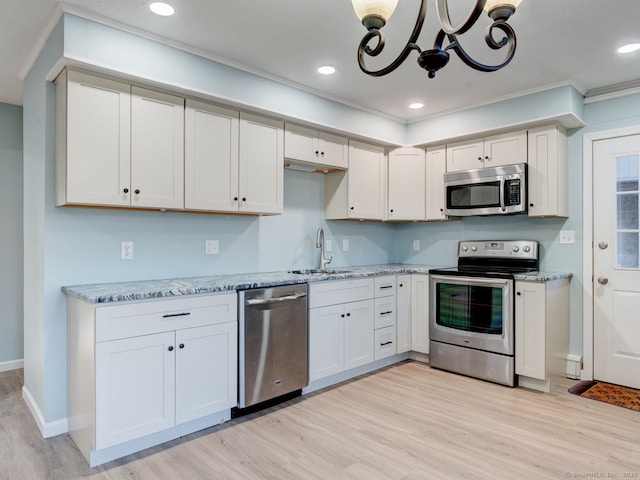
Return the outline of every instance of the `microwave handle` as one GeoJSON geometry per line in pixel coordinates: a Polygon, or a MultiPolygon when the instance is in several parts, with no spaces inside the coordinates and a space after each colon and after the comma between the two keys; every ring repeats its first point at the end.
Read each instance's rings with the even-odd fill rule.
{"type": "Polygon", "coordinates": [[[505,191],[505,178],[503,175],[500,179],[500,205],[502,212],[506,211],[505,203],[505,199],[504,197],[506,192],[505,191]]]}

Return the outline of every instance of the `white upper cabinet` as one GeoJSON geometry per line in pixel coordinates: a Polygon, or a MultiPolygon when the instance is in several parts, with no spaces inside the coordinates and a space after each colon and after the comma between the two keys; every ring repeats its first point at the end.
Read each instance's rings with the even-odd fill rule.
{"type": "Polygon", "coordinates": [[[569,217],[568,184],[568,143],[566,132],[556,125],[533,129],[528,130],[529,140],[528,155],[529,159],[528,168],[528,216],[548,216],[569,217]]]}
{"type": "Polygon", "coordinates": [[[239,112],[206,103],[188,99],[186,104],[185,119],[185,208],[191,210],[238,212],[239,112]]]}
{"type": "Polygon", "coordinates": [[[300,163],[311,166],[316,166],[320,169],[338,169],[345,170],[348,166],[348,138],[295,125],[287,124],[285,127],[285,146],[284,154],[285,158],[293,161],[293,163],[300,163]]]}
{"type": "Polygon", "coordinates": [[[481,139],[472,139],[447,145],[447,172],[469,170],[493,166],[499,166],[527,162],[527,131],[518,131],[485,137],[481,139]]]}
{"type": "Polygon", "coordinates": [[[381,220],[385,218],[386,188],[386,158],[383,147],[351,141],[349,147],[349,172],[338,172],[330,173],[325,176],[325,218],[330,219],[381,220]]]}
{"type": "Polygon", "coordinates": [[[131,206],[136,207],[182,209],[184,202],[184,98],[133,86],[132,90],[131,125],[131,206]]]}
{"type": "Polygon", "coordinates": [[[247,113],[241,113],[239,129],[240,133],[239,160],[239,188],[238,192],[239,202],[238,212],[246,213],[281,214],[283,210],[283,196],[284,158],[283,154],[284,142],[284,126],[283,122],[247,113]]]}
{"type": "Polygon", "coordinates": [[[445,203],[445,199],[444,176],[446,172],[446,146],[440,146],[438,147],[431,147],[426,150],[426,220],[433,220],[440,221],[448,219],[444,213],[445,203]]]}
{"type": "Polygon", "coordinates": [[[387,220],[425,220],[425,197],[425,185],[426,180],[425,169],[425,150],[418,148],[407,147],[394,149],[389,152],[388,165],[388,199],[387,220]]]}
{"type": "Polygon", "coordinates": [[[130,85],[73,71],[67,71],[58,78],[56,92],[56,205],[82,204],[126,207],[130,205],[130,181],[131,89],[130,85]]]}
{"type": "Polygon", "coordinates": [[[183,209],[183,150],[184,100],[180,97],[131,86],[127,84],[69,70],[57,80],[56,143],[56,205],[76,204],[106,206],[169,209],[183,209]]]}

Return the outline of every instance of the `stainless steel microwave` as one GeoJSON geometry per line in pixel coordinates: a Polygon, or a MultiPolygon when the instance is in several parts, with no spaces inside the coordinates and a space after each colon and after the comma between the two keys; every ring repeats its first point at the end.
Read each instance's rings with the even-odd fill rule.
{"type": "Polygon", "coordinates": [[[522,213],[527,211],[527,202],[526,198],[527,186],[527,164],[514,164],[466,171],[453,172],[445,174],[445,214],[451,216],[496,215],[522,213]]]}

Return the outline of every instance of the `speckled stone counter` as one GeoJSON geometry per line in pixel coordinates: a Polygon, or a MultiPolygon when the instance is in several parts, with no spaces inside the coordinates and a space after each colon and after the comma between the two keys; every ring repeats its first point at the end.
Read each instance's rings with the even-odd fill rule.
{"type": "Polygon", "coordinates": [[[390,264],[386,265],[376,265],[345,267],[330,269],[328,273],[295,273],[285,271],[277,272],[253,273],[153,280],[67,286],[62,287],[62,291],[66,294],[94,304],[199,294],[283,285],[358,278],[392,274],[426,273],[433,267],[422,265],[390,264]]]}
{"type": "Polygon", "coordinates": [[[538,271],[536,272],[530,272],[519,274],[515,274],[514,277],[515,280],[531,281],[540,282],[544,282],[562,279],[567,278],[572,278],[572,274],[564,272],[542,272],[538,271]]]}

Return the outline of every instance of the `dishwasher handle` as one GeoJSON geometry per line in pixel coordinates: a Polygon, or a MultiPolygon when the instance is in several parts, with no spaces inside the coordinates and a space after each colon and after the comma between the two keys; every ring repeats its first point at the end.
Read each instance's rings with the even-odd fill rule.
{"type": "Polygon", "coordinates": [[[297,293],[292,295],[288,295],[280,297],[269,298],[257,299],[250,299],[246,300],[245,304],[250,306],[270,304],[278,303],[282,302],[293,301],[306,296],[307,294],[303,292],[297,293]]]}

